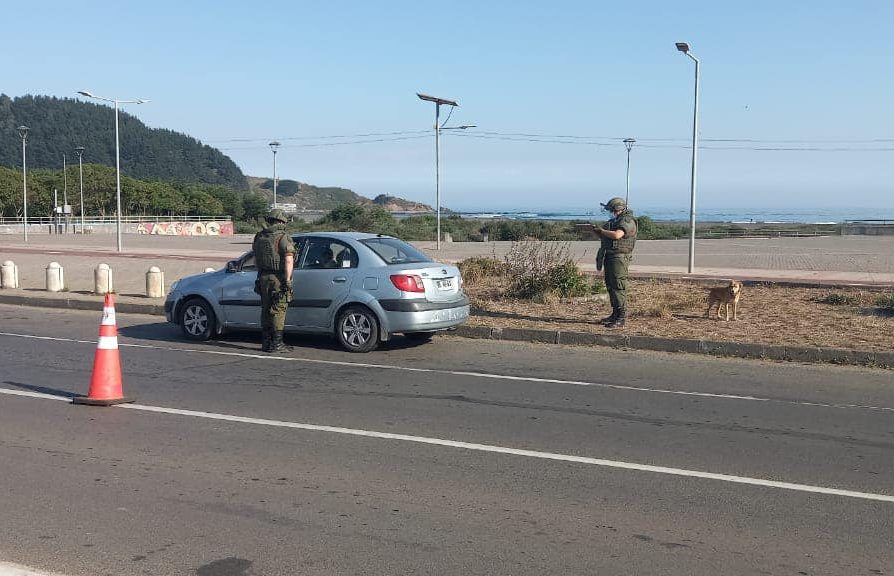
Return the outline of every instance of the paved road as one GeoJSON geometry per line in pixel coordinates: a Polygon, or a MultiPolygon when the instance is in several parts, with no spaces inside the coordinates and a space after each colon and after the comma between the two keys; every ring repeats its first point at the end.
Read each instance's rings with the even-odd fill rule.
{"type": "Polygon", "coordinates": [[[234,337],[208,344],[187,344],[155,317],[121,317],[125,390],[140,403],[127,409],[78,407],[60,400],[86,391],[99,318],[95,313],[0,307],[0,460],[4,470],[0,506],[0,560],[73,575],[196,574],[201,576],[298,574],[894,574],[891,536],[894,530],[894,380],[888,371],[775,364],[674,355],[441,339],[418,347],[397,339],[382,351],[362,356],[343,354],[322,340],[295,339],[296,351],[281,359],[258,355],[251,337],[234,337]]]}

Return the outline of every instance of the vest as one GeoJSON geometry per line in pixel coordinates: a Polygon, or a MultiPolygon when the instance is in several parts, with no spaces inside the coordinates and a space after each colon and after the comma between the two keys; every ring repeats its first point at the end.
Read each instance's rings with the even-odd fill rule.
{"type": "Polygon", "coordinates": [[[255,237],[253,244],[253,250],[257,267],[260,272],[280,272],[283,268],[283,257],[280,250],[282,240],[286,233],[283,225],[274,225],[259,232],[255,237]]]}
{"type": "Polygon", "coordinates": [[[637,224],[635,219],[630,213],[625,213],[616,218],[613,218],[603,225],[603,229],[615,231],[622,228],[621,223],[626,224],[631,233],[626,232],[623,238],[615,240],[602,237],[602,246],[606,255],[627,254],[631,254],[635,247],[637,232],[637,224]]]}

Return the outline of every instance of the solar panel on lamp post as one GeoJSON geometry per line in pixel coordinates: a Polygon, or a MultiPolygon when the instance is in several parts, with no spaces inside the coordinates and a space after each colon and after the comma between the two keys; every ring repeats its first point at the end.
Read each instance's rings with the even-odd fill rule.
{"type": "Polygon", "coordinates": [[[110,99],[95,95],[88,91],[78,91],[79,94],[88,98],[114,103],[115,117],[115,137],[116,159],[116,222],[117,252],[123,252],[121,221],[121,195],[120,172],[120,153],[119,122],[118,115],[119,105],[128,103],[141,104],[150,102],[149,100],[141,99],[128,100],[118,99],[110,99]]]}
{"type": "Polygon", "coordinates": [[[436,171],[436,210],[437,228],[436,249],[440,250],[441,246],[441,212],[440,189],[440,176],[439,172],[440,156],[440,133],[441,129],[439,117],[441,105],[446,105],[454,107],[460,106],[456,101],[432,96],[420,93],[416,93],[419,99],[435,103],[435,122],[434,126],[435,134],[436,159],[435,163],[436,171]]]}
{"type": "Polygon", "coordinates": [[[698,126],[700,62],[690,51],[689,43],[679,42],[676,45],[677,50],[683,53],[695,62],[695,75],[694,98],[692,142],[691,169],[690,226],[689,254],[688,273],[693,273],[695,262],[695,202],[697,175],[698,126]]]}

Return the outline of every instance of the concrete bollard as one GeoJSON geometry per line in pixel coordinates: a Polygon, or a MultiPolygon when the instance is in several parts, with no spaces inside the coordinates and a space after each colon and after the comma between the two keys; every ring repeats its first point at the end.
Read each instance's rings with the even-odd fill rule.
{"type": "Polygon", "coordinates": [[[46,269],[46,290],[50,292],[58,292],[63,291],[65,287],[64,278],[64,268],[57,262],[50,262],[46,269]]]}
{"type": "Polygon", "coordinates": [[[154,266],[146,272],[146,295],[150,298],[161,298],[165,296],[164,278],[164,274],[158,267],[154,266]]]}
{"type": "Polygon", "coordinates": [[[5,261],[0,268],[0,288],[7,289],[16,289],[20,287],[19,284],[18,268],[13,261],[5,261]]]}
{"type": "Polygon", "coordinates": [[[103,295],[114,291],[112,270],[108,264],[102,263],[95,268],[94,273],[95,287],[93,293],[103,295]]]}
{"type": "Polygon", "coordinates": [[[215,272],[215,268],[211,267],[206,267],[203,272],[206,273],[215,272]]]}

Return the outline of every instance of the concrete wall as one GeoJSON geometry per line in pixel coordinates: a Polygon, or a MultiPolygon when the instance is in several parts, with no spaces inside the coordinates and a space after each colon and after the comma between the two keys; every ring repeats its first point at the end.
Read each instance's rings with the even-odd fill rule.
{"type": "MultiPolygon", "coordinates": [[[[178,236],[232,236],[234,232],[234,225],[232,221],[216,220],[199,221],[135,222],[122,224],[122,233],[127,234],[178,236]]],[[[116,223],[87,223],[85,229],[88,234],[116,234],[116,223]]],[[[52,224],[30,224],[28,230],[29,235],[47,235],[56,233],[52,224]]],[[[0,235],[22,235],[23,229],[21,224],[1,224],[0,229],[0,235]]],[[[73,222],[68,229],[69,233],[81,234],[80,223],[73,222]]]]}

